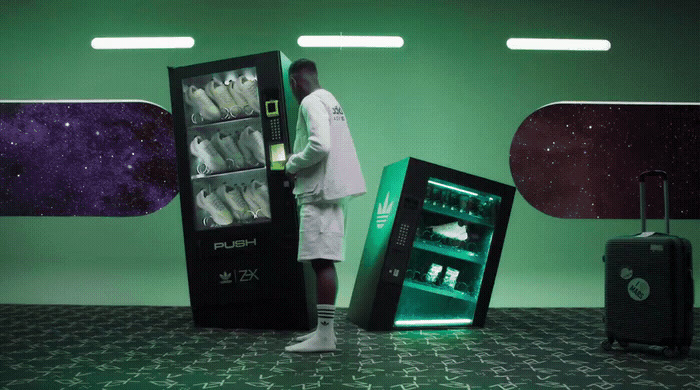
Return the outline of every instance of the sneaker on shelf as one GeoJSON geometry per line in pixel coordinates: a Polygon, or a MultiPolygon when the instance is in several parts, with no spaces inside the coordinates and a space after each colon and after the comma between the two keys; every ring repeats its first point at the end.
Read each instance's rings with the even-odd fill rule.
{"type": "Polygon", "coordinates": [[[205,173],[216,173],[226,171],[226,164],[224,160],[211,143],[210,141],[205,139],[200,136],[196,136],[190,144],[190,152],[204,162],[207,170],[205,173]]]}
{"type": "Polygon", "coordinates": [[[216,189],[216,193],[230,208],[236,221],[242,222],[249,221],[251,217],[248,206],[241,193],[239,188],[236,186],[231,186],[227,184],[223,184],[216,189]]]}
{"type": "Polygon", "coordinates": [[[253,115],[255,111],[253,107],[250,106],[243,94],[239,89],[234,86],[236,85],[235,80],[229,80],[225,87],[227,87],[237,106],[241,108],[242,113],[244,116],[248,116],[253,115]]]}
{"type": "Polygon", "coordinates": [[[269,201],[269,193],[267,185],[257,180],[253,180],[250,184],[250,188],[254,195],[256,203],[261,207],[261,214],[267,218],[271,218],[270,206],[269,201]]]}
{"type": "Polygon", "coordinates": [[[244,158],[247,167],[253,167],[258,166],[257,159],[253,155],[252,151],[248,148],[246,144],[243,140],[246,136],[243,135],[244,132],[237,132],[231,135],[236,139],[235,141],[244,158]]]}
{"type": "Polygon", "coordinates": [[[252,107],[255,112],[260,112],[260,104],[258,94],[257,80],[253,79],[249,79],[244,76],[239,76],[234,82],[234,89],[243,97],[250,107],[252,107]]]}
{"type": "Polygon", "coordinates": [[[258,204],[258,200],[253,191],[251,185],[240,184],[239,187],[244,198],[246,202],[249,206],[249,208],[254,218],[258,218],[262,216],[262,208],[260,204],[258,204]]]}
{"type": "Polygon", "coordinates": [[[252,164],[257,165],[265,164],[265,154],[263,137],[261,132],[254,129],[250,126],[247,126],[241,133],[239,137],[239,146],[247,148],[250,152],[254,160],[252,164]]]}
{"type": "Polygon", "coordinates": [[[428,228],[432,230],[433,234],[439,236],[460,241],[465,241],[468,237],[466,225],[460,225],[458,221],[447,223],[447,224],[432,226],[428,228]]]}
{"type": "Polygon", "coordinates": [[[203,189],[196,196],[195,204],[201,209],[209,213],[218,225],[228,225],[233,222],[233,218],[231,214],[220,199],[215,195],[203,189]]]}
{"type": "Polygon", "coordinates": [[[245,168],[247,164],[243,155],[234,141],[232,136],[218,132],[211,138],[211,142],[217,150],[226,161],[231,161],[234,169],[240,169],[245,168]]]}
{"type": "Polygon", "coordinates": [[[242,109],[235,102],[227,87],[220,81],[216,79],[212,79],[209,83],[206,84],[205,89],[206,94],[215,102],[224,114],[225,119],[234,118],[241,115],[242,109]]]}
{"type": "Polygon", "coordinates": [[[193,107],[195,112],[200,114],[205,119],[211,121],[219,120],[221,117],[221,112],[214,103],[207,95],[204,90],[192,85],[185,90],[184,97],[184,101],[189,105],[193,107]]]}

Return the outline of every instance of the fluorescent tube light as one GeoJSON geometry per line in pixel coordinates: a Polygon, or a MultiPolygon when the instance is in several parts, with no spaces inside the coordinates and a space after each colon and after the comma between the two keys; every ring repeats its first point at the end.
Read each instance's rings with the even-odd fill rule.
{"type": "Polygon", "coordinates": [[[548,50],[571,51],[608,51],[611,47],[609,40],[581,39],[547,39],[525,38],[511,38],[507,40],[507,47],[512,50],[548,50]]]}
{"type": "Polygon", "coordinates": [[[94,38],[91,43],[93,49],[162,49],[191,48],[194,44],[194,39],[190,37],[109,37],[107,38],[94,38]]]}
{"type": "Polygon", "coordinates": [[[304,47],[365,47],[388,48],[399,48],[403,46],[404,42],[402,38],[398,36],[356,36],[334,35],[327,35],[323,36],[300,36],[297,42],[299,46],[304,47]]]}
{"type": "Polygon", "coordinates": [[[472,323],[472,320],[468,319],[428,319],[424,320],[399,320],[395,321],[395,326],[433,326],[456,325],[468,325],[472,323]]]}
{"type": "Polygon", "coordinates": [[[442,187],[452,190],[464,193],[470,195],[474,196],[478,196],[478,194],[473,192],[468,191],[452,186],[436,182],[429,180],[428,183],[431,184],[442,187]]]}

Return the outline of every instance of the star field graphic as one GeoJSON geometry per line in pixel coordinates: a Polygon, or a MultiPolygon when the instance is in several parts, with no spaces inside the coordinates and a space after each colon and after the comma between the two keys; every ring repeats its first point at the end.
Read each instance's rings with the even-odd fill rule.
{"type": "Polygon", "coordinates": [[[178,192],[174,139],[171,114],[163,109],[146,102],[0,102],[0,216],[137,216],[152,213],[167,205],[178,192]]]}
{"type": "MultiPolygon", "coordinates": [[[[510,168],[517,189],[533,207],[551,216],[562,218],[586,218],[635,219],[640,217],[638,176],[644,171],[654,169],[667,171],[669,178],[671,219],[700,219],[700,104],[560,103],[542,107],[525,119],[514,136],[510,152],[510,168]]],[[[663,218],[663,196],[661,178],[647,178],[647,218],[663,218]]]]}

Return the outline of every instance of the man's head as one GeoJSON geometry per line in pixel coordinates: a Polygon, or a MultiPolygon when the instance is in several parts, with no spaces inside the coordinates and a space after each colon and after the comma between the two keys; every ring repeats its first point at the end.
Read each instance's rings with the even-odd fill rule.
{"type": "Polygon", "coordinates": [[[314,91],[321,88],[318,81],[318,75],[316,66],[313,61],[306,59],[300,59],[293,62],[289,68],[290,86],[296,99],[300,102],[309,94],[314,91]]]}

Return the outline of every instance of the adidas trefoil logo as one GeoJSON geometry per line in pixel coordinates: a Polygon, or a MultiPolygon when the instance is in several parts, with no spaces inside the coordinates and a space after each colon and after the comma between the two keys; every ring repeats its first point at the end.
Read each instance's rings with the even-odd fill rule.
{"type": "Polygon", "coordinates": [[[377,227],[380,229],[384,227],[392,210],[394,202],[389,202],[390,192],[387,192],[385,200],[383,204],[379,203],[377,207],[377,221],[376,219],[377,227]]]}
{"type": "Polygon", "coordinates": [[[225,284],[232,283],[231,277],[232,275],[231,273],[224,271],[222,275],[221,273],[219,276],[221,280],[220,283],[221,284],[225,284]]]}
{"type": "Polygon", "coordinates": [[[329,322],[325,321],[321,321],[321,325],[325,326],[329,325],[329,322]]]}

